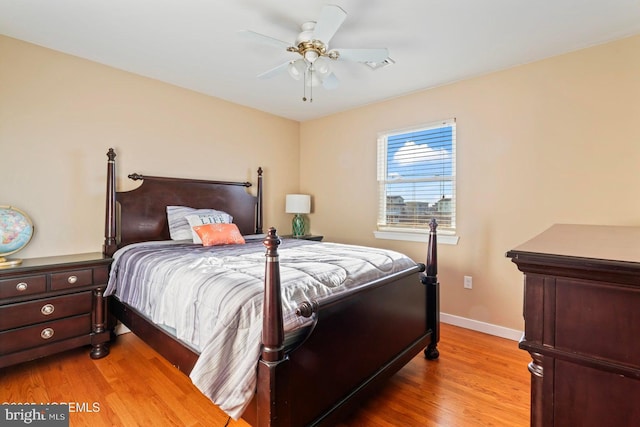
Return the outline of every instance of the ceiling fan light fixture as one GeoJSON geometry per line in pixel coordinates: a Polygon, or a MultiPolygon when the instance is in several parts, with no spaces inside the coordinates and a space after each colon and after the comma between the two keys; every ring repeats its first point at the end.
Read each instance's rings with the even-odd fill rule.
{"type": "Polygon", "coordinates": [[[322,80],[331,73],[331,69],[330,62],[331,60],[325,57],[318,57],[312,65],[315,74],[322,80]]]}
{"type": "Polygon", "coordinates": [[[307,69],[307,64],[304,59],[300,58],[300,59],[290,62],[287,68],[289,75],[296,80],[300,80],[304,75],[307,69]]]}
{"type": "Polygon", "coordinates": [[[312,63],[313,63],[318,59],[319,55],[319,53],[317,51],[313,50],[309,49],[311,50],[306,50],[304,53],[304,58],[307,62],[312,63]]]}

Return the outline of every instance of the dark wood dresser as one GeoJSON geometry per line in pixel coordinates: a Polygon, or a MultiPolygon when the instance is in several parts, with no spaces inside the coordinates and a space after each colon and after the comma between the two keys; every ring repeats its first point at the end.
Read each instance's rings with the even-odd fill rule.
{"type": "Polygon", "coordinates": [[[524,274],[524,308],[525,332],[519,346],[531,354],[531,426],[634,426],[640,424],[640,227],[573,225],[555,225],[538,236],[506,253],[524,274]]]}
{"type": "Polygon", "coordinates": [[[84,345],[92,345],[90,356],[96,360],[109,354],[108,345],[110,334],[106,326],[106,308],[103,293],[107,283],[111,259],[105,257],[100,253],[90,253],[62,256],[24,259],[21,265],[0,270],[0,368],[84,345]]]}

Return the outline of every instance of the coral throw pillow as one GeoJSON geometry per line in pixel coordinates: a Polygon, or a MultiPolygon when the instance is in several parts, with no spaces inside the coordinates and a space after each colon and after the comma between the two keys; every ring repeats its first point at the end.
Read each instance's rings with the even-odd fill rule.
{"type": "Polygon", "coordinates": [[[203,246],[209,246],[229,244],[244,244],[245,241],[236,224],[213,223],[202,225],[192,227],[202,241],[203,246]]]}

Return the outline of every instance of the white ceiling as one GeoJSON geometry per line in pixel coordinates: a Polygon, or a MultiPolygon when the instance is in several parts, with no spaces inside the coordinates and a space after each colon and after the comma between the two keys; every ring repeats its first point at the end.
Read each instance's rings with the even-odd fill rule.
{"type": "Polygon", "coordinates": [[[640,33],[640,0],[326,0],[0,0],[0,34],[29,42],[295,120],[303,121],[425,89],[640,33]],[[314,89],[312,103],[302,101],[303,82],[294,80],[285,72],[269,79],[256,79],[258,74],[299,56],[276,47],[247,40],[237,33],[241,30],[249,29],[293,44],[303,22],[316,20],[326,2],[339,5],[347,12],[347,18],[330,43],[331,48],[387,48],[395,64],[375,71],[360,63],[334,62],[333,69],[341,84],[334,90],[314,89]]]}

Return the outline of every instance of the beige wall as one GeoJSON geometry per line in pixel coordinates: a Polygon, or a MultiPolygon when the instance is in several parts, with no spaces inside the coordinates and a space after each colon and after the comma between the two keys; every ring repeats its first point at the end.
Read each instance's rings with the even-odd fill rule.
{"type": "Polygon", "coordinates": [[[24,258],[101,250],[104,232],[104,213],[107,149],[112,146],[118,153],[118,186],[129,189],[135,186],[125,175],[135,172],[151,175],[182,176],[210,179],[255,181],[258,165],[265,169],[265,225],[289,231],[289,217],[284,212],[284,194],[298,191],[299,123],[281,118],[224,101],[9,38],[0,36],[0,203],[18,206],[30,215],[36,226],[36,234],[28,247],[16,255],[24,258]]]}
{"type": "Polygon", "coordinates": [[[257,165],[265,168],[265,224],[289,231],[291,217],[283,212],[285,193],[299,190],[315,196],[310,229],[330,240],[392,248],[424,261],[425,244],[374,239],[377,202],[376,171],[376,132],[456,117],[457,121],[458,153],[458,224],[460,239],[458,246],[439,245],[442,312],[521,330],[522,276],[503,253],[557,222],[640,225],[640,102],[640,36],[418,93],[301,124],[159,82],[0,36],[0,204],[12,204],[28,211],[37,226],[36,237],[20,256],[29,257],[101,250],[107,147],[117,148],[119,185],[124,189],[133,186],[124,177],[131,172],[217,179],[254,180],[257,165]],[[473,275],[474,290],[463,290],[462,276],[473,275]]]}
{"type": "Polygon", "coordinates": [[[376,163],[376,133],[381,131],[407,127],[453,117],[457,118],[458,226],[460,240],[457,246],[439,245],[439,257],[442,312],[516,329],[522,329],[522,276],[504,253],[555,223],[578,223],[640,225],[640,37],[634,37],[442,87],[424,91],[329,117],[303,123],[301,127],[300,190],[314,195],[315,210],[310,217],[312,231],[324,235],[330,240],[386,247],[402,251],[423,262],[425,254],[425,244],[374,239],[377,210],[376,163]],[[463,290],[463,275],[473,276],[473,290],[463,290]]]}

